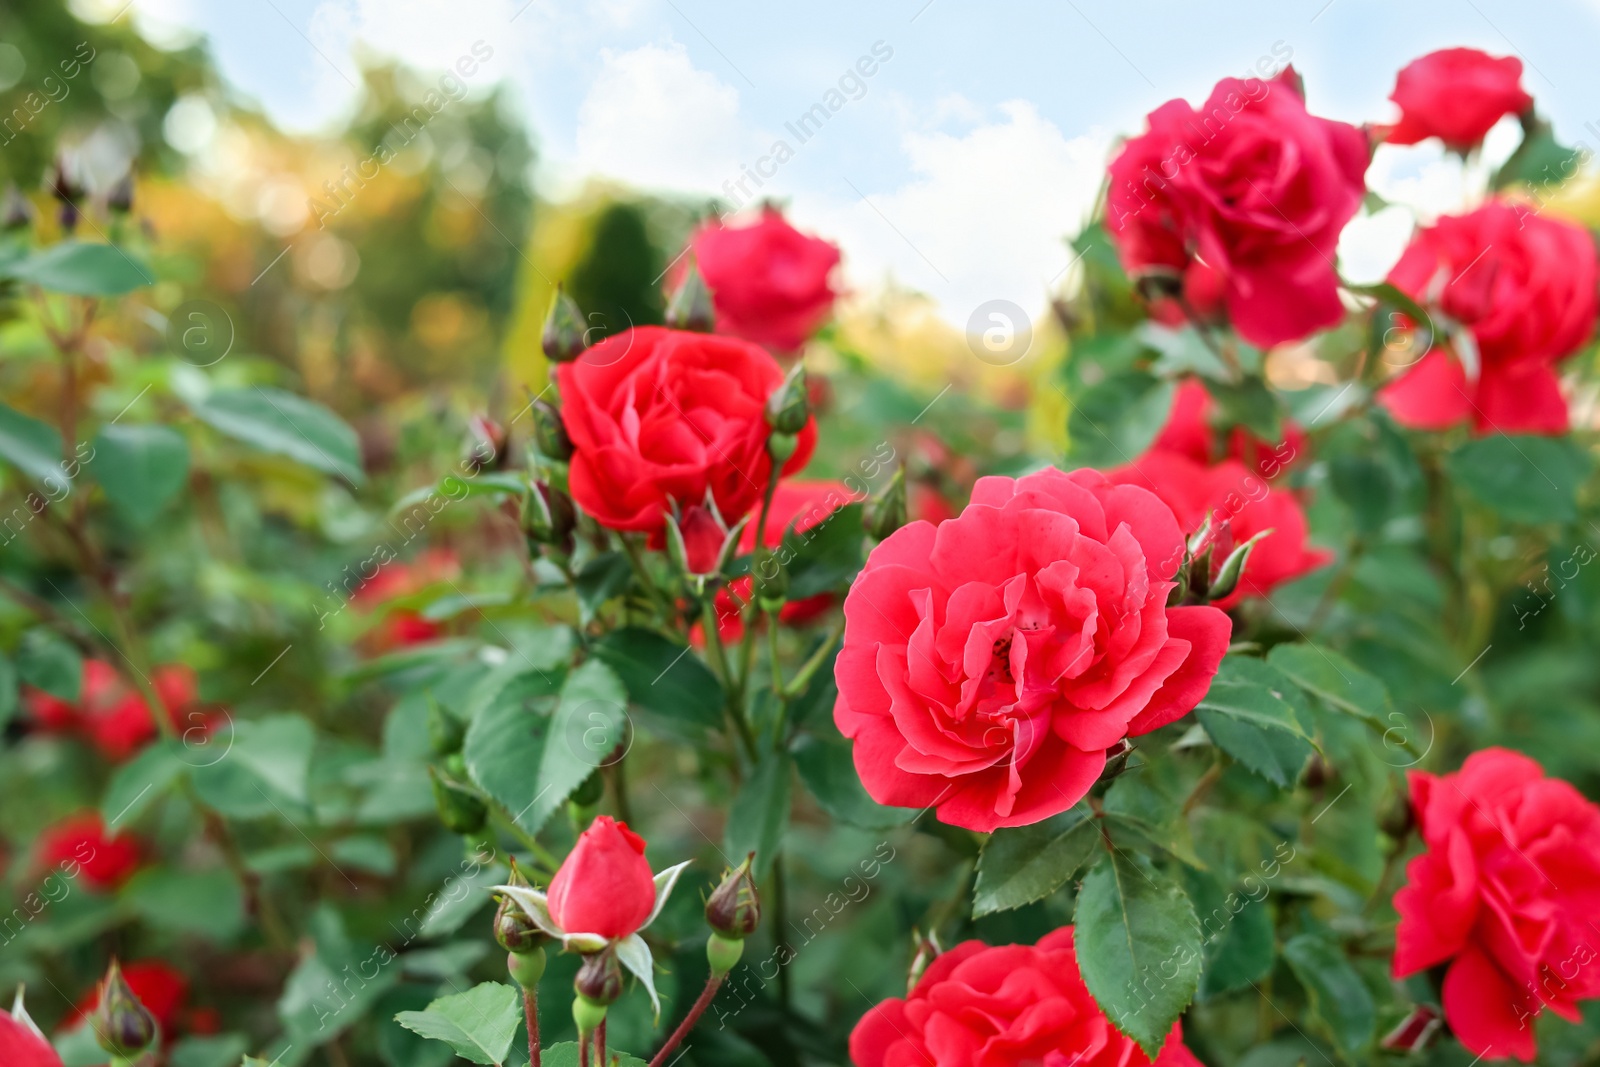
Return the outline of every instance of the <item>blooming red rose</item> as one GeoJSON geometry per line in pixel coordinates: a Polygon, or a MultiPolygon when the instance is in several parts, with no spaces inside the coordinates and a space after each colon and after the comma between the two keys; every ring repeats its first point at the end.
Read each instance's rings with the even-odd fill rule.
{"type": "Polygon", "coordinates": [[[770,205],[755,223],[727,227],[713,221],[701,227],[690,240],[701,274],[712,294],[717,330],[784,351],[796,351],[828,314],[837,296],[829,278],[840,259],[839,249],[830,242],[798,232],[770,205]]]}
{"type": "MultiPolygon", "coordinates": [[[[79,701],[74,704],[38,690],[27,689],[23,697],[31,715],[47,732],[76,733],[90,740],[107,757],[119,762],[130,757],[157,735],[158,727],[143,696],[108,663],[93,659],[84,661],[79,701]]],[[[163,704],[170,721],[178,723],[178,716],[195,704],[196,686],[193,670],[181,665],[162,665],[152,673],[151,684],[163,704]]]]}
{"type": "MultiPolygon", "coordinates": [[[[188,999],[189,983],[183,974],[161,959],[149,959],[120,964],[121,974],[133,994],[158,1022],[164,1043],[169,1043],[176,1032],[179,1018],[188,999]]],[[[101,988],[98,982],[74,1004],[63,1028],[89,1015],[99,1006],[101,988]]]]}
{"type": "Polygon", "coordinates": [[[0,1062],[7,1067],[62,1067],[62,1061],[50,1043],[28,1019],[0,1012],[0,1062]]]}
{"type": "Polygon", "coordinates": [[[1592,334],[1600,301],[1600,273],[1593,239],[1584,228],[1501,200],[1493,200],[1466,216],[1444,216],[1433,226],[1420,230],[1389,275],[1389,281],[1424,305],[1469,329],[1476,343],[1478,365],[1472,373],[1442,348],[1435,348],[1380,391],[1380,399],[1399,423],[1419,429],[1439,429],[1471,419],[1478,432],[1564,434],[1570,421],[1553,365],[1578,350],[1592,334]]]}
{"type": "Polygon", "coordinates": [[[1521,88],[1522,62],[1514,57],[1496,58],[1473,48],[1449,48],[1430,53],[1411,62],[1399,72],[1391,100],[1401,108],[1401,120],[1386,131],[1385,141],[1406,146],[1437,136],[1446,146],[1462,153],[1480,143],[1495,123],[1507,114],[1519,114],[1532,106],[1532,97],[1521,88]]]}
{"type": "Polygon", "coordinates": [[[92,887],[107,891],[116,889],[137,870],[140,860],[140,849],[132,837],[108,834],[98,813],[86,812],[65,819],[44,830],[39,837],[38,853],[40,865],[49,868],[63,868],[70,878],[80,876],[92,887]]]}
{"type": "MultiPolygon", "coordinates": [[[[640,327],[603,339],[575,361],[558,366],[556,372],[563,401],[562,419],[575,447],[570,469],[570,490],[576,502],[603,525],[616,530],[648,531],[659,538],[668,511],[703,505],[709,492],[726,523],[735,523],[762,499],[771,467],[765,404],[784,379],[782,370],[766,350],[740,339],[653,327],[640,327]]],[[[809,459],[816,437],[815,421],[808,421],[782,473],[797,471],[809,459]]]]}
{"type": "Polygon", "coordinates": [[[550,917],[566,933],[594,934],[607,939],[624,939],[639,930],[651,916],[656,900],[655,880],[645,856],[646,842],[636,833],[607,815],[601,815],[584,831],[550,883],[547,900],[550,917]]]}
{"type": "Polygon", "coordinates": [[[1299,338],[1338,321],[1343,314],[1333,260],[1340,232],[1360,207],[1369,157],[1368,137],[1356,127],[1308,114],[1292,69],[1272,80],[1223,78],[1198,112],[1182,99],[1168,102],[1148,116],[1149,132],[1129,141],[1111,165],[1108,213],[1111,233],[1126,268],[1135,275],[1158,271],[1184,272],[1196,256],[1225,277],[1227,310],[1237,331],[1252,343],[1265,346],[1299,338]]]}
{"type": "Polygon", "coordinates": [[[1426,851],[1408,862],[1405,885],[1394,896],[1399,917],[1393,966],[1397,978],[1448,962],[1441,995],[1446,1019],[1462,1044],[1479,1056],[1535,1058],[1533,1019],[1545,1006],[1573,1022],[1579,1021],[1578,1000],[1600,996],[1600,966],[1592,917],[1600,912],[1600,811],[1565,781],[1546,778],[1538,762],[1507,749],[1491,748],[1472,754],[1456,774],[1410,773],[1411,803],[1426,851]]]}
{"type": "MultiPolygon", "coordinates": [[[[1034,945],[990,946],[975,940],[964,942],[934,958],[907,999],[891,998],[873,1007],[857,1024],[850,1037],[850,1056],[857,1067],[1147,1067],[1152,1063],[1139,1047],[1109,1021],[1082,981],[1074,950],[1072,926],[1053,931],[1034,945]]],[[[1156,1067],[1201,1067],[1183,1043],[1180,1024],[1175,1023],[1155,1063],[1156,1067]]]]}
{"type": "Polygon", "coordinates": [[[1118,484],[1141,486],[1159,496],[1172,510],[1186,535],[1199,531],[1209,513],[1212,518],[1213,565],[1218,568],[1233,548],[1264,530],[1274,531],[1255,545],[1235,592],[1215,602],[1227,610],[1246,597],[1265,597],[1279,584],[1299,577],[1331,561],[1331,551],[1308,546],[1309,525],[1298,499],[1289,491],[1268,488],[1265,479],[1233,459],[1207,467],[1178,452],[1151,449],[1133,463],[1108,472],[1108,478],[1118,484]]]}
{"type": "Polygon", "coordinates": [[[411,561],[392,559],[380,565],[376,572],[360,584],[351,595],[351,602],[364,611],[383,611],[381,621],[363,639],[363,643],[371,652],[382,652],[436,640],[445,632],[441,623],[427,618],[415,607],[390,603],[421,591],[429,585],[459,577],[460,563],[455,553],[448,549],[431,549],[411,561]]]}
{"type": "MultiPolygon", "coordinates": [[[[775,491],[763,538],[765,547],[775,548],[781,545],[785,533],[792,525],[798,535],[813,529],[854,498],[850,488],[839,482],[793,480],[781,482],[775,491]]],[[[719,633],[724,642],[737,641],[743,633],[740,605],[750,598],[753,580],[747,576],[735,580],[716,594],[716,607],[719,633]]],[[[799,624],[812,620],[827,610],[836,601],[833,593],[824,593],[804,599],[785,603],[780,612],[780,619],[791,624],[799,624]]],[[[742,532],[738,548],[740,555],[748,555],[756,549],[756,523],[753,518],[742,532]]]]}
{"type": "Polygon", "coordinates": [[[1227,648],[1232,623],[1214,607],[1166,607],[1185,545],[1172,509],[1144,488],[1114,485],[1098,472],[1046,470],[1021,478],[981,477],[963,513],[938,525],[912,521],[875,547],[845,600],[845,639],[836,663],[836,723],[854,741],[854,762],[867,792],[880,803],[922,808],[936,804],[940,821],[981,831],[1030,824],[1062,811],[1081,799],[1105,767],[1106,751],[1127,736],[1145,733],[1182,717],[1204,696],[1227,648]]]}

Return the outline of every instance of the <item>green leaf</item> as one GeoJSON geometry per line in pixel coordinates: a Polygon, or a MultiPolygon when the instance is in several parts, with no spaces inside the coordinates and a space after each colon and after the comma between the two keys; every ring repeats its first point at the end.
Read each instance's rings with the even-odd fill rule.
{"type": "Polygon", "coordinates": [[[1081,802],[1069,810],[1029,826],[997,829],[984,844],[980,857],[974,894],[973,917],[1021,907],[1049,896],[1070,879],[1088,862],[1100,838],[1099,826],[1087,804],[1081,802]]]}
{"type": "Polygon", "coordinates": [[[1204,699],[1197,707],[1197,717],[1214,743],[1247,767],[1283,788],[1295,780],[1313,748],[1285,695],[1294,685],[1289,679],[1263,661],[1237,655],[1225,658],[1204,699]]]}
{"type": "Polygon", "coordinates": [[[241,1060],[249,1046],[249,1037],[240,1033],[225,1033],[212,1036],[191,1036],[180,1039],[172,1046],[169,1056],[170,1067],[239,1067],[241,1060]]]}
{"type": "Polygon", "coordinates": [[[0,456],[35,481],[43,483],[54,492],[57,485],[65,485],[67,480],[62,468],[63,445],[60,433],[48,424],[0,403],[0,456]]]}
{"type": "Polygon", "coordinates": [[[122,891],[121,896],[144,921],[159,929],[177,933],[201,935],[219,942],[228,942],[243,929],[246,917],[243,892],[230,872],[221,868],[203,871],[189,871],[166,867],[152,867],[139,872],[122,891]]]}
{"type": "Polygon", "coordinates": [[[19,677],[17,668],[10,657],[0,653],[0,732],[15,715],[19,707],[19,677]]]}
{"type": "Polygon", "coordinates": [[[850,743],[840,738],[836,740],[805,735],[793,746],[792,755],[801,779],[823,807],[834,818],[849,825],[870,829],[885,829],[905,824],[917,815],[917,809],[880,805],[868,795],[861,782],[854,765],[850,743]]]}
{"type": "Polygon", "coordinates": [[[310,765],[316,738],[311,723],[299,715],[281,715],[258,720],[242,720],[233,722],[233,743],[222,758],[206,755],[211,763],[193,768],[192,776],[199,795],[223,814],[238,818],[260,818],[275,815],[291,821],[291,809],[303,809],[308,802],[310,765]]]}
{"type": "Polygon", "coordinates": [[[1216,382],[1208,383],[1208,388],[1218,405],[1220,424],[1229,426],[1236,425],[1244,427],[1258,437],[1268,441],[1279,441],[1282,436],[1282,422],[1277,397],[1262,378],[1251,376],[1238,383],[1216,382]]]}
{"type": "Polygon", "coordinates": [[[619,678],[600,660],[590,660],[571,671],[562,686],[553,715],[540,714],[513,690],[490,703],[469,725],[462,752],[472,779],[528,833],[538,833],[547,819],[594,770],[608,760],[615,747],[628,736],[627,693],[619,678]]]}
{"type": "Polygon", "coordinates": [[[755,869],[758,879],[765,877],[776,855],[789,822],[791,763],[788,753],[768,751],[763,753],[755,770],[744,782],[734,800],[725,830],[724,851],[729,857],[742,857],[752,851],[756,853],[755,869]]]}
{"type": "Polygon", "coordinates": [[[65,240],[34,253],[22,261],[9,265],[4,274],[48,290],[80,296],[117,296],[154,283],[156,279],[150,269],[115,246],[71,240],[65,240]]]}
{"type": "Polygon", "coordinates": [[[1376,1023],[1376,1010],[1371,993],[1347,958],[1334,946],[1316,934],[1300,934],[1284,945],[1284,958],[1309,995],[1313,1012],[1322,1020],[1336,1044],[1350,1057],[1363,1048],[1373,1039],[1376,1023]]]}
{"type": "Polygon", "coordinates": [[[128,762],[118,767],[112,776],[100,805],[103,820],[110,830],[134,824],[146,808],[169,788],[185,770],[182,745],[176,741],[159,740],[149,745],[128,762]]]}
{"type": "MultiPolygon", "coordinates": [[[[1513,183],[1524,183],[1541,190],[1540,201],[1581,169],[1583,154],[1558,142],[1548,121],[1529,116],[1523,119],[1523,139],[1494,175],[1491,188],[1499,190],[1513,183]]],[[[1534,205],[1523,208],[1531,213],[1538,210],[1534,205]]]]}
{"type": "Polygon", "coordinates": [[[70,703],[76,703],[80,698],[83,673],[82,657],[75,646],[46,628],[35,627],[24,634],[16,654],[18,674],[23,682],[70,703]]]}
{"type": "Polygon", "coordinates": [[[724,694],[720,682],[689,647],[670,640],[655,632],[635,627],[627,627],[607,633],[593,648],[594,655],[610,667],[622,681],[632,703],[668,718],[705,730],[717,730],[723,723],[724,694]]]}
{"type": "Polygon", "coordinates": [[[187,442],[182,434],[166,425],[104,426],[94,440],[95,456],[90,468],[112,505],[137,525],[148,525],[186,484],[190,460],[187,442]]]}
{"type": "Polygon", "coordinates": [[[585,624],[593,620],[602,606],[627,588],[632,577],[632,569],[626,556],[621,552],[614,551],[601,554],[588,561],[576,575],[574,585],[580,609],[580,619],[585,624]]]}
{"type": "Polygon", "coordinates": [[[863,504],[853,503],[838,508],[801,534],[790,528],[785,533],[781,546],[775,550],[778,562],[788,570],[788,584],[785,595],[790,600],[801,600],[847,586],[860,570],[863,562],[863,504]]]}
{"type": "Polygon", "coordinates": [[[1202,958],[1201,932],[1189,900],[1178,885],[1139,858],[1117,850],[1106,857],[1085,878],[1075,909],[1075,949],[1084,981],[1113,1024],[1136,1040],[1151,1060],[1157,1057],[1173,1024],[1192,999],[1198,987],[1202,958]]]}
{"type": "Polygon", "coordinates": [[[1265,976],[1275,960],[1275,941],[1271,909],[1265,901],[1271,887],[1261,875],[1251,874],[1230,892],[1226,892],[1209,874],[1187,868],[1184,873],[1186,887],[1197,913],[1204,939],[1204,963],[1199,994],[1204,998],[1243,988],[1265,976]]]}
{"type": "MultiPolygon", "coordinates": [[[[541,1067],[579,1067],[579,1048],[576,1042],[563,1042],[541,1048],[541,1067]]],[[[608,1047],[607,1051],[608,1067],[646,1067],[645,1061],[625,1053],[617,1052],[608,1047]]],[[[762,1063],[768,1062],[763,1058],[762,1063]]]]}
{"type": "Polygon", "coordinates": [[[511,985],[490,982],[480,984],[465,992],[433,1000],[425,1010],[401,1012],[394,1018],[403,1026],[423,1036],[448,1043],[460,1057],[479,1064],[503,1064],[509,1054],[518,1024],[522,1021],[521,997],[511,985]]]}
{"type": "Polygon", "coordinates": [[[1107,467],[1130,463],[1149,446],[1165,423],[1171,408],[1175,387],[1174,383],[1142,372],[1127,372],[1109,377],[1069,400],[1072,406],[1068,427],[1073,461],[1092,466],[1107,467]]]}
{"type": "Polygon", "coordinates": [[[392,966],[396,954],[387,946],[352,943],[336,910],[325,902],[314,909],[309,922],[310,950],[302,947],[299,961],[286,979],[276,1010],[284,1025],[283,1039],[293,1046],[321,1046],[338,1037],[341,1032],[366,1020],[373,1004],[399,980],[399,967],[392,966]]]}
{"type": "Polygon", "coordinates": [[[1576,492],[1592,468],[1588,457],[1571,439],[1523,435],[1513,436],[1499,435],[1472,440],[1451,452],[1445,462],[1452,478],[1467,493],[1503,517],[1514,522],[1533,524],[1573,521],[1577,516],[1576,492]]]}
{"type": "Polygon", "coordinates": [[[269,453],[283,455],[318,470],[343,477],[356,485],[365,481],[357,433],[328,408],[284,389],[259,386],[250,388],[216,390],[191,407],[196,415],[219,432],[269,453]]]}
{"type": "Polygon", "coordinates": [[[1357,717],[1381,729],[1386,728],[1391,707],[1387,691],[1381,682],[1337,652],[1311,644],[1294,643],[1275,646],[1267,658],[1267,663],[1287,677],[1309,694],[1339,710],[1357,717]]]}

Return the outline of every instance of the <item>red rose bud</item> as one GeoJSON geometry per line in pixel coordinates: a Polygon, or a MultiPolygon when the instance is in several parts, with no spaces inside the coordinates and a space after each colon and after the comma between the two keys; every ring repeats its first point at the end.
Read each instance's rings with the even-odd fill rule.
{"type": "Polygon", "coordinates": [[[706,920],[714,931],[729,938],[744,939],[759,927],[761,912],[759,900],[751,869],[755,853],[751,852],[739,866],[727,872],[708,900],[705,909],[706,920]]]}
{"type": "Polygon", "coordinates": [[[455,780],[440,773],[437,768],[430,767],[429,771],[438,813],[443,824],[454,833],[466,835],[477,833],[487,822],[487,809],[482,799],[469,788],[455,780]]]}
{"type": "Polygon", "coordinates": [[[876,497],[869,501],[864,516],[865,531],[875,540],[882,541],[906,524],[908,520],[905,465],[901,464],[896,470],[889,483],[876,497]]]}
{"type": "Polygon", "coordinates": [[[472,416],[468,421],[469,432],[465,462],[469,467],[477,469],[499,470],[506,467],[508,435],[505,429],[486,415],[480,413],[472,416]]]}
{"type": "Polygon", "coordinates": [[[1408,1053],[1421,1051],[1429,1045],[1442,1027],[1442,1020],[1436,1010],[1426,1005],[1419,1005],[1399,1024],[1381,1040],[1381,1047],[1408,1053]]]}
{"type": "Polygon", "coordinates": [[[542,482],[534,482],[524,504],[523,519],[523,531],[528,540],[535,545],[545,545],[564,553],[570,553],[574,547],[574,534],[577,518],[572,499],[561,490],[542,482]]]}
{"type": "MultiPolygon", "coordinates": [[[[494,919],[494,936],[501,948],[514,955],[531,953],[541,949],[548,937],[533,921],[522,907],[518,905],[507,895],[497,893],[498,904],[494,919]]],[[[532,889],[531,884],[522,873],[513,856],[506,885],[532,889]]]]}
{"type": "Polygon", "coordinates": [[[571,934],[586,933],[613,940],[629,937],[647,922],[655,906],[656,894],[655,880],[645,856],[646,842],[637,834],[605,814],[600,816],[584,831],[551,882],[547,898],[550,916],[560,929],[571,934]]]}
{"type": "Polygon", "coordinates": [[[768,423],[777,434],[797,435],[805,428],[810,418],[810,405],[804,365],[797,363],[786,376],[781,386],[769,396],[766,407],[768,423]]]}
{"type": "Polygon", "coordinates": [[[697,332],[711,332],[715,326],[715,317],[711,295],[692,257],[681,282],[671,298],[665,314],[666,325],[673,328],[697,332]]]}
{"type": "Polygon", "coordinates": [[[159,1035],[159,1027],[153,1014],[140,1002],[126,982],[117,963],[113,961],[100,989],[99,1005],[91,1017],[91,1025],[101,1048],[115,1057],[131,1058],[137,1056],[152,1045],[159,1035]]]}
{"type": "Polygon", "coordinates": [[[0,1010],[0,1062],[9,1067],[62,1067],[62,1061],[53,1047],[29,1016],[22,1005],[20,991],[11,1015],[0,1010]]]}
{"type": "Polygon", "coordinates": [[[541,455],[553,461],[565,463],[570,460],[574,450],[572,441],[566,430],[559,411],[555,406],[544,400],[535,400],[532,405],[535,442],[541,455]]]}
{"type": "Polygon", "coordinates": [[[578,358],[587,348],[582,312],[578,305],[558,287],[544,325],[541,338],[542,349],[548,360],[557,363],[569,363],[578,358]]]}

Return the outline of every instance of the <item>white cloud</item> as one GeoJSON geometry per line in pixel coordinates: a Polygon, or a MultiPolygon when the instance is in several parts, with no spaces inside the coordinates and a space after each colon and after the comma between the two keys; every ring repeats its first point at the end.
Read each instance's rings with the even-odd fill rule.
{"type": "MultiPolygon", "coordinates": [[[[825,234],[837,235],[845,247],[849,276],[858,287],[873,284],[889,274],[938,298],[944,318],[962,327],[979,304],[997,298],[1009,299],[1031,312],[1041,309],[1053,284],[1072,259],[1063,239],[1078,232],[1089,213],[1104,173],[1110,139],[1097,130],[1069,140],[1028,101],[1014,100],[1000,105],[1001,118],[963,134],[908,132],[901,143],[915,177],[887,193],[863,187],[868,200],[810,207],[802,196],[795,199],[795,215],[825,234]]],[[[961,111],[948,98],[939,105],[943,114],[961,111]]]]}
{"type": "Polygon", "coordinates": [[[711,73],[695,67],[683,45],[671,41],[665,45],[649,44],[625,52],[602,51],[602,65],[580,107],[575,138],[576,155],[568,167],[579,175],[602,175],[649,189],[667,189],[705,194],[719,190],[724,181],[740,172],[740,152],[761,141],[746,131],[740,117],[739,91],[711,73]]]}

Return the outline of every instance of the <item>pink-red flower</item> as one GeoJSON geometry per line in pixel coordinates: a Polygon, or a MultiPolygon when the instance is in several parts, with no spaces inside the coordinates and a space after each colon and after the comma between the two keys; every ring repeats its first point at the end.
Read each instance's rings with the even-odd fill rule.
{"type": "Polygon", "coordinates": [[[609,816],[601,815],[584,831],[551,882],[548,897],[549,916],[565,931],[595,934],[607,939],[623,939],[637,932],[652,914],[656,900],[655,878],[645,857],[646,844],[642,837],[609,816]]]}
{"type": "Polygon", "coordinates": [[[1262,531],[1273,530],[1254,547],[1235,591],[1215,603],[1228,609],[1247,597],[1266,597],[1279,584],[1300,577],[1332,560],[1332,552],[1308,545],[1309,524],[1299,501],[1291,491],[1270,488],[1265,479],[1234,459],[1207,467],[1178,452],[1152,448],[1133,463],[1107,473],[1116,484],[1141,486],[1158,495],[1173,511],[1186,535],[1199,531],[1209,513],[1212,523],[1212,560],[1215,569],[1234,548],[1262,531]]]}
{"type": "Polygon", "coordinates": [[[836,295],[830,278],[840,259],[839,249],[830,242],[799,232],[784,219],[776,208],[766,207],[757,221],[742,226],[725,226],[715,221],[702,226],[690,241],[701,273],[712,294],[717,330],[783,351],[796,351],[831,311],[836,295]]]}
{"type": "MultiPolygon", "coordinates": [[[[736,523],[762,498],[771,468],[765,407],[770,394],[782,384],[783,372],[772,356],[760,347],[740,339],[643,326],[607,338],[556,371],[563,402],[562,417],[575,448],[569,471],[573,499],[601,524],[616,530],[648,532],[659,538],[668,512],[704,505],[709,494],[726,523],[736,523]]],[[[796,450],[783,467],[783,474],[799,470],[809,458],[817,436],[814,420],[800,433],[796,450]]]]}
{"type": "Polygon", "coordinates": [[[1419,771],[1410,774],[1412,808],[1426,850],[1407,864],[1406,884],[1394,897],[1399,914],[1393,972],[1399,978],[1448,962],[1442,990],[1445,1018],[1461,1043],[1479,1056],[1532,1061],[1536,1054],[1533,1019],[1545,1007],[1574,1022],[1579,1020],[1578,1001],[1600,996],[1600,958],[1593,918],[1600,913],[1600,810],[1564,780],[1546,778],[1536,761],[1507,749],[1491,748],[1472,754],[1457,773],[1437,776],[1419,771]]]}
{"type": "MultiPolygon", "coordinates": [[[[1071,926],[1052,931],[1035,945],[990,946],[973,939],[935,957],[907,998],[882,1001],[861,1018],[850,1036],[850,1055],[856,1067],[1147,1067],[1152,1063],[1134,1041],[1118,1031],[1094,1000],[1079,974],[1071,926]]],[[[1201,1067],[1183,1043],[1180,1024],[1175,1023],[1154,1063],[1158,1067],[1201,1067]]]]}
{"type": "MultiPolygon", "coordinates": [[[[48,732],[83,736],[109,758],[120,763],[133,755],[158,734],[158,726],[144,697],[107,662],[93,659],[84,661],[79,700],[74,704],[37,689],[26,689],[22,698],[32,718],[48,732]]],[[[170,720],[180,732],[186,728],[185,718],[196,718],[197,684],[193,670],[183,665],[163,665],[152,671],[151,683],[170,720]]]]}
{"type": "Polygon", "coordinates": [[[351,602],[362,611],[381,612],[381,620],[362,640],[368,651],[379,653],[436,640],[445,633],[444,628],[439,622],[427,618],[415,607],[393,603],[418,592],[432,584],[456,578],[460,573],[460,561],[453,551],[441,548],[428,550],[411,561],[392,559],[380,565],[374,574],[362,582],[351,595],[351,602]]]}
{"type": "Polygon", "coordinates": [[[1523,113],[1534,101],[1521,87],[1522,62],[1514,57],[1493,57],[1476,49],[1460,47],[1435,51],[1413,61],[1399,72],[1391,100],[1401,108],[1401,119],[1385,132],[1385,141],[1406,146],[1433,137],[1439,138],[1446,146],[1463,153],[1479,143],[1501,117],[1523,113]]]}
{"type": "Polygon", "coordinates": [[[0,1013],[0,1063],[8,1067],[62,1067],[62,1061],[50,1043],[21,1007],[19,995],[17,1007],[10,1014],[0,1013]]]}
{"type": "Polygon", "coordinates": [[[89,886],[108,892],[119,887],[139,868],[141,856],[137,842],[129,836],[108,834],[98,812],[84,812],[59,821],[46,829],[39,836],[38,855],[40,866],[61,869],[70,877],[81,877],[89,886]]]}
{"type": "Polygon", "coordinates": [[[1151,731],[1184,716],[1204,696],[1225,652],[1232,627],[1226,614],[1212,607],[1166,607],[1173,576],[1183,557],[1183,534],[1170,507],[1144,488],[1114,485],[1099,472],[1046,470],[1021,478],[979,478],[967,508],[938,526],[912,521],[874,548],[845,601],[845,639],[835,669],[839,692],[834,718],[844,735],[854,739],[854,763],[867,792],[880,803],[922,808],[936,804],[940,821],[982,831],[1034,823],[1081,800],[1106,765],[1106,750],[1126,737],[1151,731]]]}
{"type": "Polygon", "coordinates": [[[1477,358],[1465,360],[1437,346],[1380,391],[1380,399],[1399,423],[1419,429],[1440,429],[1470,420],[1479,432],[1559,434],[1567,430],[1570,418],[1553,365],[1577,351],[1593,334],[1600,297],[1600,274],[1593,237],[1580,226],[1533,212],[1532,207],[1494,200],[1466,216],[1443,216],[1435,225],[1419,231],[1389,275],[1389,281],[1424,305],[1471,331],[1477,358]]]}
{"type": "Polygon", "coordinates": [[[1343,314],[1333,260],[1340,232],[1360,207],[1369,157],[1368,138],[1354,126],[1309,115],[1299,91],[1297,76],[1290,70],[1272,80],[1223,78],[1199,111],[1181,99],[1168,102],[1148,116],[1149,131],[1129,141],[1111,165],[1108,222],[1125,267],[1135,275],[1164,271],[1181,275],[1197,257],[1223,277],[1229,316],[1241,336],[1262,347],[1300,338],[1340,320],[1343,314]]]}
{"type": "Polygon", "coordinates": [[[1240,462],[1261,477],[1271,480],[1302,458],[1306,447],[1306,435],[1292,422],[1285,422],[1283,440],[1275,444],[1269,443],[1242,426],[1233,426],[1224,441],[1213,422],[1218,405],[1207,389],[1198,379],[1186,378],[1178,385],[1167,421],[1151,445],[1152,450],[1175,452],[1203,465],[1210,465],[1226,458],[1240,462]]]}

